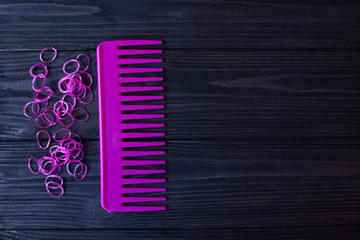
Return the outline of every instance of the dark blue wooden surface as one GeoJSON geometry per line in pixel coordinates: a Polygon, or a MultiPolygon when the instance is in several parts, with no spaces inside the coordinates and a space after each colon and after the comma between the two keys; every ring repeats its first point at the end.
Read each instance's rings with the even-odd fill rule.
{"type": "MultiPolygon", "coordinates": [[[[20,1],[0,0],[0,239],[339,239],[358,239],[360,235],[360,94],[360,3],[356,1],[229,1],[185,1],[142,0],[124,1],[107,0],[97,1],[20,1]],[[40,156],[46,153],[38,149],[35,140],[36,129],[32,121],[22,116],[22,107],[32,97],[31,82],[28,72],[29,67],[38,61],[39,50],[47,46],[59,48],[59,56],[50,68],[53,87],[61,75],[60,64],[82,52],[88,53],[93,61],[89,71],[96,77],[96,46],[102,41],[116,39],[164,39],[164,63],[166,118],[168,211],[151,213],[108,213],[101,208],[99,190],[99,156],[97,100],[85,107],[91,115],[90,120],[72,129],[84,138],[86,162],[89,166],[89,174],[84,182],[76,183],[65,177],[66,193],[61,199],[52,199],[45,193],[42,177],[31,175],[27,169],[27,158],[31,155],[40,156]]],[[[93,90],[97,97],[96,83],[93,90]]]]}

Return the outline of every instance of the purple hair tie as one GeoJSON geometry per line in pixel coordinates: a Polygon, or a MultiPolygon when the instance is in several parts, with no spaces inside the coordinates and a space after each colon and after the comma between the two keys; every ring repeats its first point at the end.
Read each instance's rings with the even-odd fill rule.
{"type": "MultiPolygon", "coordinates": [[[[48,180],[52,178],[56,178],[56,179],[60,180],[60,183],[56,183],[62,186],[63,184],[63,180],[60,176],[56,175],[50,175],[46,177],[45,180],[45,184],[46,184],[48,183],[48,180]]],[[[50,186],[48,187],[52,188],[55,186],[50,186]]],[[[53,181],[49,181],[50,182],[55,182],[53,181]]]]}
{"type": "MultiPolygon", "coordinates": [[[[75,121],[87,121],[89,119],[89,115],[87,111],[85,109],[81,108],[77,107],[79,108],[74,108],[72,112],[71,112],[74,116],[74,112],[79,111],[85,113],[85,119],[78,119],[74,117],[75,121]]],[[[81,116],[81,113],[80,114],[81,116]]]]}
{"type": "Polygon", "coordinates": [[[35,67],[39,67],[43,68],[45,72],[42,74],[46,76],[48,75],[48,70],[46,66],[47,65],[45,65],[42,63],[38,63],[34,65],[30,68],[29,72],[32,77],[34,77],[38,74],[34,74],[33,72],[35,68],[35,67]]]}
{"type": "Polygon", "coordinates": [[[40,164],[39,166],[39,162],[35,157],[31,156],[28,160],[28,167],[31,173],[36,174],[40,173],[41,169],[40,164]],[[37,164],[38,168],[37,172],[36,170],[35,172],[31,166],[31,161],[34,160],[37,164]]]}
{"type": "Polygon", "coordinates": [[[62,100],[57,101],[54,105],[53,110],[56,115],[58,115],[59,118],[64,116],[66,113],[70,112],[71,109],[72,111],[72,105],[62,100]],[[69,106],[69,105],[71,105],[70,109],[69,106]]]}
{"type": "Polygon", "coordinates": [[[78,60],[74,59],[71,59],[66,62],[64,64],[62,68],[63,72],[66,74],[71,75],[69,74],[74,74],[79,71],[80,66],[80,62],[79,64],[78,60]],[[75,69],[74,71],[69,73],[69,72],[66,71],[66,66],[70,63],[73,62],[75,63],[75,69]]]}
{"type": "Polygon", "coordinates": [[[81,137],[79,135],[72,132],[71,135],[72,138],[78,143],[81,144],[81,137]],[[75,140],[77,139],[74,139],[74,137],[77,138],[78,141],[75,140]]]}
{"type": "Polygon", "coordinates": [[[72,108],[70,108],[70,113],[72,110],[76,105],[76,98],[74,97],[70,94],[64,94],[61,99],[62,101],[66,102],[72,106],[72,108]],[[66,97],[71,98],[72,102],[73,103],[68,102],[64,99],[68,98],[66,97]]]}
{"type": "Polygon", "coordinates": [[[35,102],[43,102],[49,100],[52,96],[54,92],[53,92],[51,88],[46,86],[47,87],[43,87],[39,89],[34,92],[33,97],[35,102]],[[42,93],[44,92],[48,92],[50,93],[46,96],[42,98],[37,97],[42,93]]]}
{"type": "Polygon", "coordinates": [[[37,117],[37,116],[40,111],[40,107],[38,103],[36,102],[32,101],[27,103],[26,103],[23,109],[23,112],[25,116],[29,118],[33,118],[37,117]],[[32,114],[33,115],[29,115],[27,112],[27,108],[32,104],[31,108],[32,114]],[[37,108],[38,109],[34,111],[34,106],[35,104],[37,108]]]}
{"type": "Polygon", "coordinates": [[[70,138],[71,134],[72,134],[69,129],[65,128],[61,128],[63,129],[60,129],[54,133],[52,137],[53,137],[53,139],[57,142],[63,142],[70,138]],[[59,134],[62,132],[64,131],[67,133],[60,139],[58,139],[57,136],[59,134]]]}
{"type": "Polygon", "coordinates": [[[43,130],[39,131],[38,131],[36,135],[36,137],[39,148],[43,149],[47,149],[49,147],[51,139],[50,135],[47,131],[43,130]],[[48,138],[47,143],[45,147],[41,146],[40,139],[39,141],[39,136],[42,132],[43,133],[48,136],[46,137],[48,138]]]}
{"type": "Polygon", "coordinates": [[[76,179],[74,180],[80,181],[84,179],[87,173],[87,169],[86,165],[80,162],[81,161],[77,161],[75,162],[68,162],[66,166],[67,171],[69,175],[73,176],[76,179]],[[74,163],[78,163],[75,167],[73,171],[73,173],[70,169],[70,165],[74,163]],[[81,170],[79,173],[78,169],[81,165],[81,170]],[[81,175],[83,175],[79,178],[76,178],[81,175]]]}
{"type": "Polygon", "coordinates": [[[62,186],[61,184],[60,186],[60,184],[53,181],[52,181],[45,183],[46,190],[50,196],[51,195],[53,197],[60,197],[64,194],[64,190],[62,186]],[[57,190],[55,189],[59,189],[61,190],[60,194],[55,194],[50,191],[53,190],[57,190]],[[51,184],[55,185],[53,186],[49,185],[51,184]]]}
{"type": "Polygon", "coordinates": [[[76,57],[77,62],[78,60],[79,62],[79,58],[82,56],[85,56],[87,59],[87,64],[85,68],[81,70],[80,68],[79,71],[81,72],[85,72],[88,68],[90,64],[90,59],[88,55],[84,53],[82,53],[80,54],[76,57]]]}
{"type": "Polygon", "coordinates": [[[61,166],[65,164],[69,161],[70,154],[68,150],[67,149],[63,147],[57,146],[57,147],[54,151],[50,151],[51,157],[55,159],[59,166],[61,166]]]}
{"type": "Polygon", "coordinates": [[[47,47],[43,49],[42,49],[39,56],[40,60],[44,63],[50,63],[54,61],[57,56],[57,50],[53,47],[47,47]],[[54,55],[52,59],[48,61],[45,61],[43,58],[43,53],[47,50],[52,50],[54,51],[54,55]]]}
{"type": "Polygon", "coordinates": [[[43,129],[45,129],[51,126],[51,123],[50,123],[45,120],[43,115],[45,114],[43,113],[39,115],[35,118],[35,123],[36,127],[43,129]]]}
{"type": "Polygon", "coordinates": [[[85,164],[81,163],[80,163],[75,167],[74,171],[74,175],[73,176],[76,181],[80,181],[84,179],[86,177],[87,173],[87,166],[85,164]],[[81,172],[77,173],[77,170],[80,165],[81,167],[81,172]],[[78,176],[79,176],[82,175],[79,179],[78,176]]]}
{"type": "Polygon", "coordinates": [[[59,116],[53,111],[53,107],[46,107],[42,113],[38,115],[35,119],[35,125],[39,128],[40,128],[44,129],[54,125],[58,122],[59,122],[59,116]],[[40,119],[41,121],[38,120],[40,119]]]}
{"type": "Polygon", "coordinates": [[[90,88],[90,87],[84,85],[85,89],[85,93],[83,95],[79,100],[80,102],[84,104],[88,104],[92,102],[93,100],[93,94],[90,88]],[[87,95],[88,92],[90,96],[90,99],[87,101],[82,100],[87,96],[87,95]]]}
{"type": "Polygon", "coordinates": [[[67,117],[63,118],[65,117],[59,117],[59,124],[65,128],[69,128],[74,124],[75,120],[73,116],[69,113],[66,113],[67,117]],[[71,120],[69,124],[67,121],[69,119],[71,120]]]}
{"type": "Polygon", "coordinates": [[[46,81],[46,77],[45,75],[40,73],[41,74],[37,74],[33,79],[32,84],[32,88],[34,91],[38,91],[42,88],[44,87],[46,81]],[[37,90],[35,87],[35,83],[37,79],[43,79],[41,86],[41,88],[40,86],[37,90]]]}
{"type": "Polygon", "coordinates": [[[58,166],[55,159],[51,158],[52,157],[42,156],[38,161],[41,169],[40,172],[45,175],[49,175],[54,172],[54,171],[58,166]],[[48,164],[51,164],[51,168],[52,169],[48,170],[46,168],[48,164]]]}
{"type": "Polygon", "coordinates": [[[84,74],[89,77],[88,78],[89,83],[87,85],[84,83],[85,79],[85,78],[82,77],[82,82],[85,86],[90,87],[91,87],[93,83],[93,79],[91,75],[87,72],[82,72],[80,75],[80,76],[84,74]]]}

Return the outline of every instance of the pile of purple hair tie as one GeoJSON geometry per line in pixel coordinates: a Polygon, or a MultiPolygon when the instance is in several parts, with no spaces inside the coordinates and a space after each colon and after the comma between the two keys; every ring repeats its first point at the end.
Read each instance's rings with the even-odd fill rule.
{"type": "Polygon", "coordinates": [[[52,47],[47,47],[42,50],[40,54],[40,59],[42,63],[37,63],[30,68],[30,74],[33,78],[32,83],[32,88],[34,91],[33,100],[25,104],[23,111],[26,117],[35,119],[35,125],[42,130],[59,124],[62,128],[51,134],[45,130],[37,131],[36,138],[39,148],[49,150],[49,155],[38,158],[31,156],[28,160],[28,165],[29,169],[33,174],[37,174],[41,173],[46,176],[45,181],[45,187],[47,192],[54,197],[60,197],[64,194],[63,179],[60,175],[64,165],[69,175],[79,182],[84,179],[87,173],[87,167],[82,161],[84,156],[83,147],[80,136],[70,131],[69,128],[77,121],[85,121],[89,119],[89,115],[84,108],[76,107],[76,103],[87,104],[92,102],[93,98],[93,94],[91,90],[91,86],[93,82],[92,76],[86,72],[90,64],[90,60],[89,56],[83,53],[79,54],[75,59],[71,59],[64,63],[62,68],[64,75],[57,83],[57,87],[63,96],[50,107],[49,100],[55,93],[49,86],[45,86],[47,78],[49,72],[46,64],[53,62],[57,55],[57,50],[52,47]],[[44,52],[49,50],[54,52],[52,59],[46,61],[43,56],[44,52]],[[79,58],[86,58],[87,64],[82,68],[79,58]],[[42,69],[41,73],[34,73],[37,68],[42,69]],[[73,67],[73,71],[67,71],[68,67],[73,67]],[[46,144],[42,143],[44,138],[46,144]]]}

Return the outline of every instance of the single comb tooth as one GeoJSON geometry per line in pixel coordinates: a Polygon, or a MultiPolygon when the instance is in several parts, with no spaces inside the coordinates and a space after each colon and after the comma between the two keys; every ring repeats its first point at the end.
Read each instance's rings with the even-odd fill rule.
{"type": "Polygon", "coordinates": [[[124,169],[120,172],[124,175],[122,176],[131,175],[140,175],[157,174],[161,174],[166,173],[166,170],[158,169],[124,169]]]}
{"type": "Polygon", "coordinates": [[[138,101],[155,100],[160,100],[164,99],[164,96],[120,96],[120,100],[123,102],[138,101]]]}
{"type": "Polygon", "coordinates": [[[166,182],[166,179],[150,179],[146,178],[142,179],[124,178],[125,179],[121,179],[122,184],[139,184],[156,183],[161,183],[166,182]]]}
{"type": "Polygon", "coordinates": [[[158,49],[151,50],[153,49],[149,50],[135,49],[120,49],[116,51],[116,54],[120,56],[133,55],[138,55],[155,54],[161,54],[162,52],[162,50],[156,50],[158,49]]]}
{"type": "Polygon", "coordinates": [[[165,136],[165,133],[161,132],[149,133],[148,132],[144,133],[139,133],[125,132],[127,133],[123,133],[122,132],[121,137],[125,139],[126,138],[136,138],[153,137],[160,137],[165,136]]]}
{"type": "Polygon", "coordinates": [[[163,118],[166,116],[163,114],[121,114],[119,118],[122,120],[127,120],[144,119],[159,118],[163,118]]]}
{"type": "Polygon", "coordinates": [[[163,81],[163,77],[120,77],[119,79],[120,83],[127,83],[142,82],[159,81],[163,81]]]}
{"type": "Polygon", "coordinates": [[[120,189],[121,192],[126,194],[127,193],[147,193],[158,192],[162,192],[166,191],[166,188],[124,188],[120,189]]]}
{"type": "Polygon", "coordinates": [[[126,157],[141,156],[159,155],[163,155],[167,153],[164,151],[123,151],[119,154],[123,157],[126,157]]]}
{"type": "Polygon", "coordinates": [[[116,43],[118,47],[124,46],[128,46],[145,45],[157,45],[162,44],[162,41],[158,40],[117,40],[116,43]]]}
{"type": "Polygon", "coordinates": [[[147,202],[160,201],[164,201],[167,199],[164,197],[123,197],[122,200],[122,202],[126,203],[135,202],[147,202]]]}
{"type": "Polygon", "coordinates": [[[123,142],[119,145],[123,148],[136,147],[140,147],[157,146],[164,146],[165,144],[165,142],[123,142]]]}
{"type": "Polygon", "coordinates": [[[136,87],[125,86],[127,87],[121,86],[119,90],[121,91],[119,92],[131,92],[148,91],[155,91],[162,90],[165,88],[162,86],[134,86],[136,87]]]}
{"type": "Polygon", "coordinates": [[[164,61],[161,59],[126,59],[122,58],[117,61],[117,64],[123,65],[136,64],[155,63],[160,63],[164,61]]]}
{"type": "Polygon", "coordinates": [[[133,129],[150,128],[154,128],[163,127],[166,125],[163,123],[122,123],[119,125],[120,129],[133,129]]]}
{"type": "Polygon", "coordinates": [[[121,212],[138,212],[155,211],[161,211],[166,210],[166,207],[162,206],[121,206],[120,209],[121,212]]]}
{"type": "Polygon", "coordinates": [[[163,160],[123,160],[121,164],[124,166],[133,166],[150,165],[155,165],[164,164],[167,162],[163,160]]]}
{"type": "Polygon", "coordinates": [[[120,109],[123,111],[141,110],[156,109],[163,109],[164,107],[164,105],[120,105],[120,109]]]}
{"type": "Polygon", "coordinates": [[[121,74],[125,74],[142,73],[159,72],[161,72],[164,70],[162,68],[119,68],[118,73],[121,74]]]}

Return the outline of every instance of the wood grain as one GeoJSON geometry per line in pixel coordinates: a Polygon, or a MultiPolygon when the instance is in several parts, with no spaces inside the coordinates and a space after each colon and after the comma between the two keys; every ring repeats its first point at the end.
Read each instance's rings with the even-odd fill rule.
{"type": "Polygon", "coordinates": [[[41,0],[35,2],[2,0],[0,8],[0,239],[286,239],[358,239],[360,228],[360,167],[359,163],[360,147],[360,91],[359,22],[360,6],[358,1],[316,1],[260,0],[256,1],[176,0],[91,1],[41,0]],[[49,86],[56,90],[56,80],[62,76],[60,65],[81,52],[87,52],[93,60],[90,71],[96,80],[96,46],[102,41],[115,39],[164,39],[164,77],[166,113],[166,138],[167,182],[168,211],[151,213],[108,213],[100,207],[97,84],[93,86],[95,101],[85,107],[92,117],[85,124],[77,124],[71,129],[83,137],[86,151],[85,160],[89,167],[89,174],[84,182],[76,183],[69,178],[65,178],[66,193],[62,199],[52,199],[46,193],[43,184],[43,177],[29,174],[25,161],[31,154],[38,157],[47,153],[37,148],[35,140],[36,129],[32,120],[23,117],[22,108],[32,95],[29,67],[37,62],[40,50],[48,45],[59,49],[58,59],[50,65],[49,86]]]}
{"type": "Polygon", "coordinates": [[[12,230],[0,231],[0,237],[5,240],[22,239],[32,240],[43,239],[53,240],[54,239],[72,239],[87,240],[110,239],[183,239],[218,239],[237,240],[240,238],[250,240],[261,240],[265,239],[284,240],[292,239],[295,240],[306,240],[310,239],[317,240],[324,239],[325,235],[328,240],[338,240],[349,239],[359,234],[359,229],[355,226],[341,226],[337,227],[303,227],[281,228],[252,228],[234,229],[230,228],[218,229],[167,229],[141,229],[134,231],[130,229],[119,230],[113,229],[93,229],[51,230],[12,230]]]}
{"type": "Polygon", "coordinates": [[[160,0],[106,1],[89,2],[84,0],[73,2],[62,0],[28,4],[23,0],[15,2],[10,0],[2,0],[0,7],[1,37],[0,44],[0,50],[28,50],[42,48],[49,45],[53,45],[61,49],[94,49],[99,42],[106,40],[117,39],[160,38],[175,47],[180,48],[241,48],[245,49],[260,48],[280,48],[321,48],[326,49],[335,48],[357,49],[360,35],[358,30],[360,9],[358,1],[329,1],[325,3],[318,1],[275,1],[271,3],[262,1],[253,2],[247,1],[218,1],[210,0],[194,1],[184,0],[180,1],[160,0]]]}
{"type": "MultiPolygon", "coordinates": [[[[163,75],[166,80],[162,83],[166,89],[166,109],[157,111],[166,113],[167,138],[176,140],[210,139],[279,138],[283,139],[296,138],[342,138],[359,136],[360,128],[358,121],[360,117],[360,82],[356,80],[360,75],[359,65],[360,61],[359,55],[354,53],[330,52],[265,52],[256,53],[237,51],[200,50],[194,53],[186,50],[168,49],[164,55],[166,62],[162,65],[166,70],[163,75]]],[[[32,98],[31,79],[27,70],[38,60],[38,52],[12,52],[0,54],[1,78],[0,93],[2,97],[0,101],[0,135],[3,139],[16,140],[34,139],[35,130],[33,120],[25,118],[22,113],[22,107],[32,98]]],[[[76,124],[74,127],[84,138],[98,140],[98,119],[97,86],[96,81],[93,87],[96,99],[92,104],[84,106],[89,112],[91,117],[87,124],[76,124]]],[[[62,77],[61,67],[63,62],[76,56],[81,51],[60,51],[58,59],[49,66],[50,72],[48,83],[55,91],[57,80],[62,77]]],[[[95,51],[88,51],[93,60],[90,70],[96,80],[95,51]]]]}
{"type": "Polygon", "coordinates": [[[166,148],[168,155],[166,193],[169,210],[165,212],[136,214],[132,213],[108,213],[100,207],[99,180],[99,155],[98,142],[85,142],[85,161],[89,166],[88,178],[82,183],[75,182],[65,175],[66,194],[60,199],[53,199],[47,195],[43,186],[43,177],[31,174],[27,169],[26,158],[31,155],[39,157],[47,153],[37,148],[35,142],[25,143],[0,143],[0,158],[1,170],[0,193],[2,218],[0,228],[42,229],[53,228],[61,220],[63,226],[78,228],[177,228],[179,225],[184,228],[216,227],[220,228],[300,226],[317,226],[353,224],[359,221],[360,179],[356,177],[359,167],[357,159],[360,150],[353,144],[337,147],[330,143],[323,147],[310,146],[300,149],[295,146],[282,147],[267,143],[230,142],[221,144],[217,142],[169,142],[166,148]]]}

